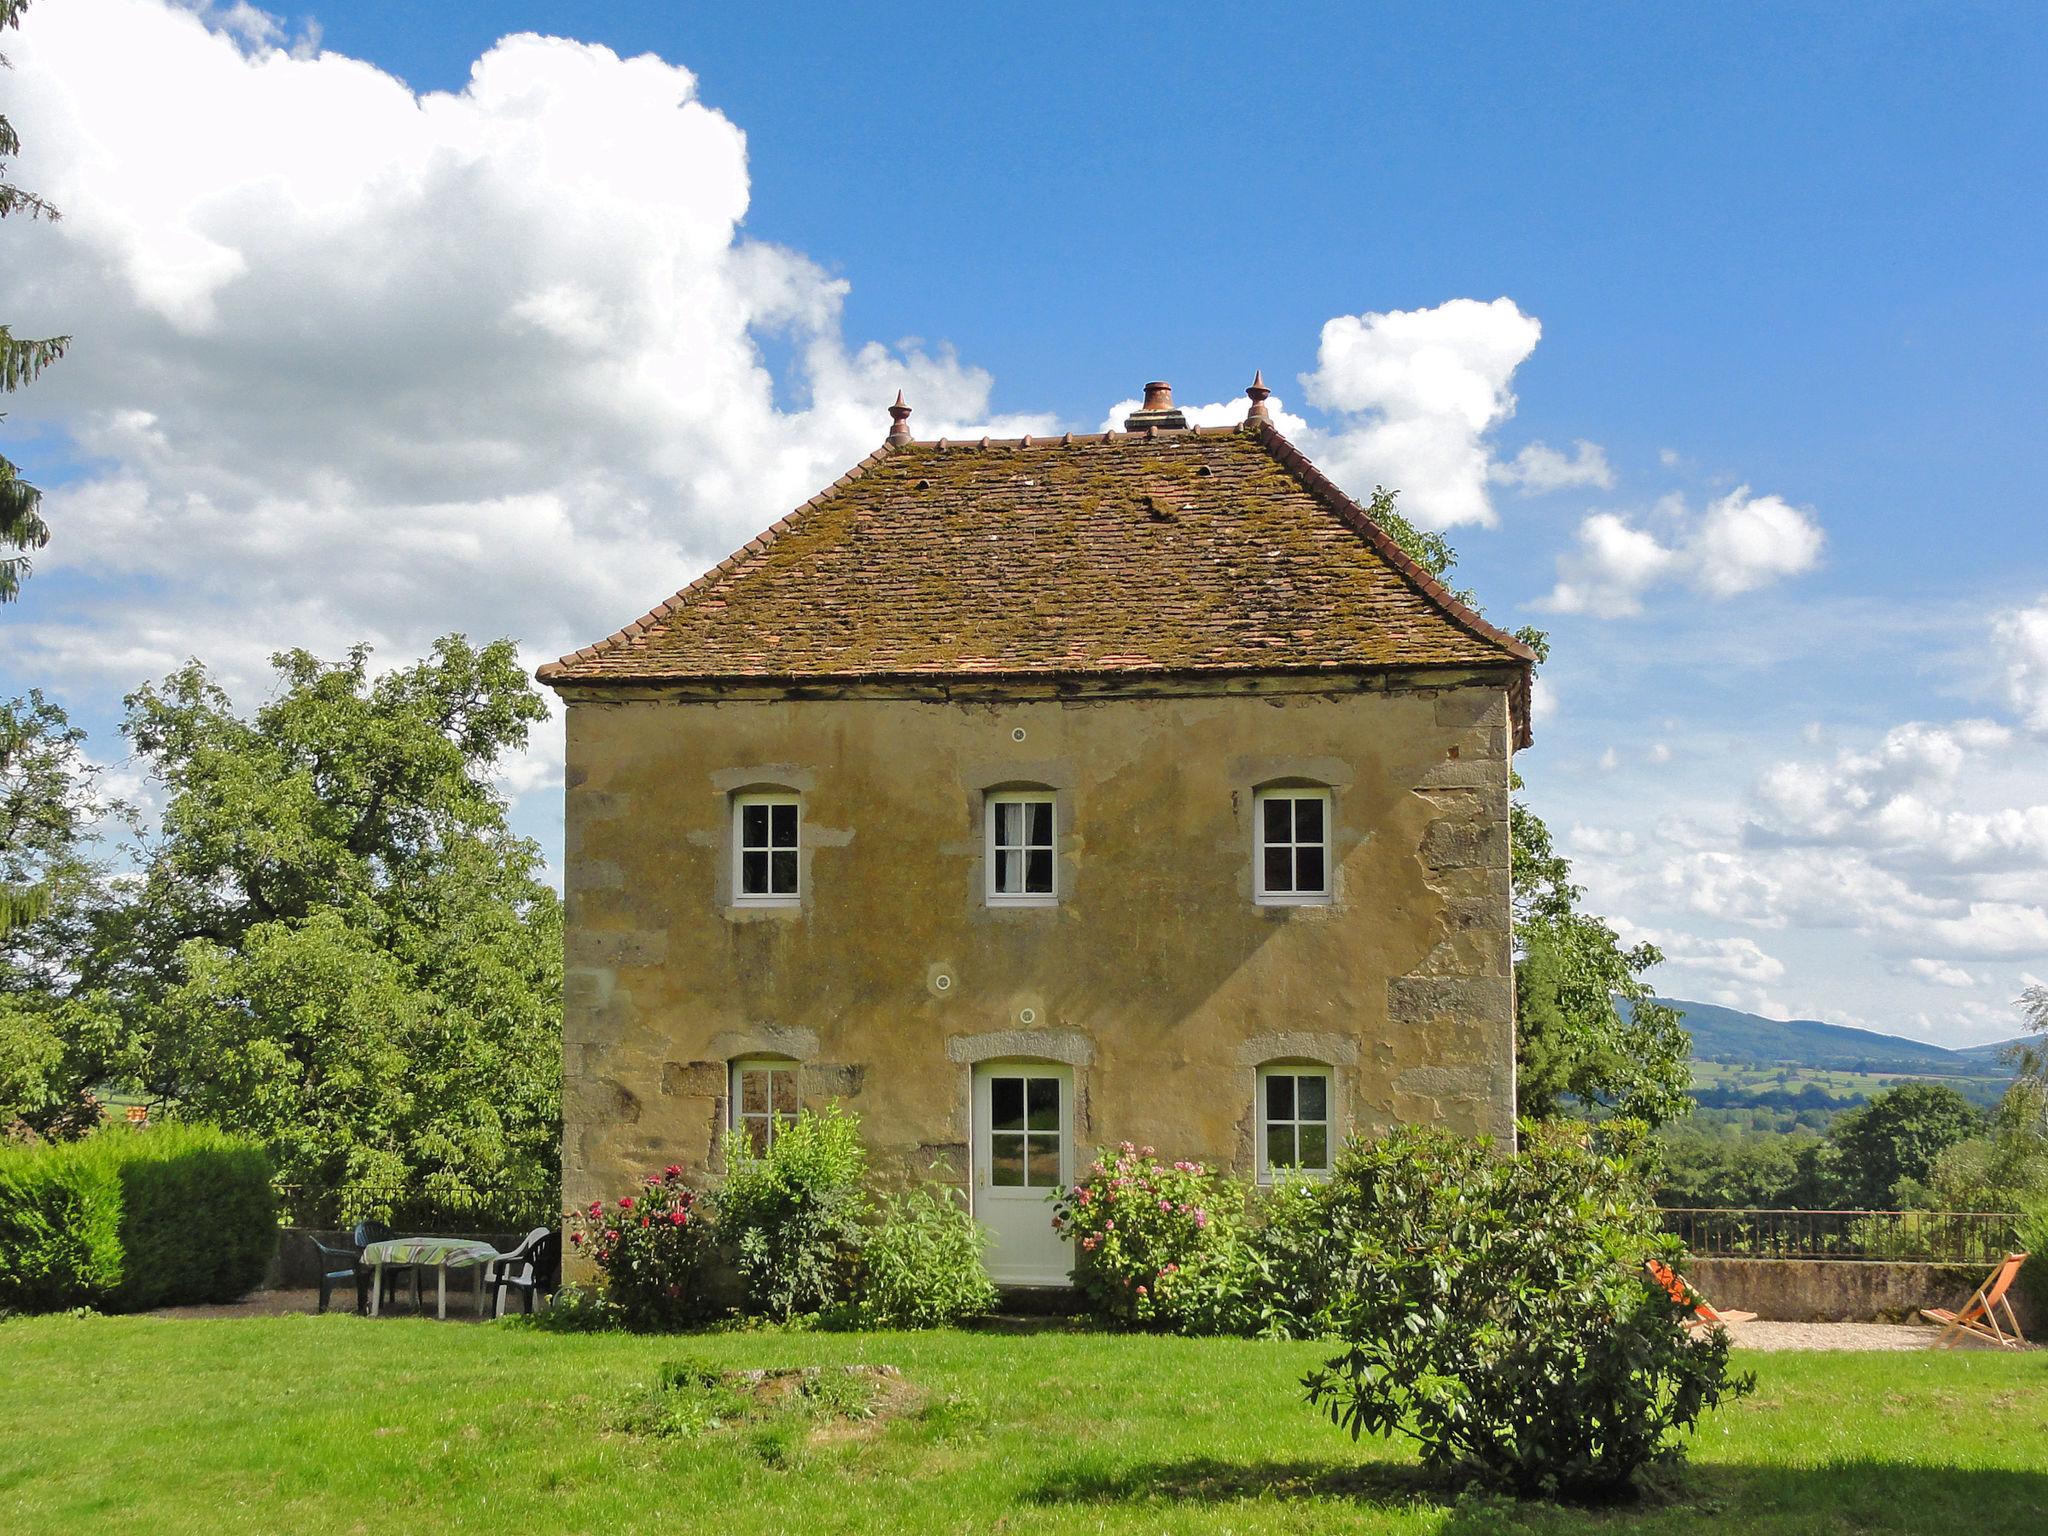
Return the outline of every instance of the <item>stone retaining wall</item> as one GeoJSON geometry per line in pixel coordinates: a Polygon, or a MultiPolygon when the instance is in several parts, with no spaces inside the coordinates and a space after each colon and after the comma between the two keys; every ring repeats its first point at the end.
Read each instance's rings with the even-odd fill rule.
{"type": "MultiPolygon", "coordinates": [[[[1692,1258],[1684,1269],[1687,1279],[1718,1308],[1756,1312],[1761,1319],[1776,1321],[1830,1322],[1907,1321],[1922,1307],[1958,1308],[1988,1276],[1991,1266],[1874,1261],[1712,1258],[1692,1258]]],[[[2048,1289],[2036,1283],[2034,1296],[2027,1293],[2024,1274],[2010,1295],[2021,1325],[2031,1336],[2045,1329],[2039,1293],[2048,1289]]]]}

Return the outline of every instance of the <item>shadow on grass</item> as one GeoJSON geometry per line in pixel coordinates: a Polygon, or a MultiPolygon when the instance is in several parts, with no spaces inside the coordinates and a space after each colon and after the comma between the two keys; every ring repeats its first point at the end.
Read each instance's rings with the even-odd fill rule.
{"type": "Polygon", "coordinates": [[[1237,1462],[1195,1456],[1173,1461],[1071,1467],[1026,1493],[1031,1502],[1044,1505],[1207,1504],[1252,1500],[1326,1500],[1386,1510],[1431,1509],[1447,1517],[1434,1529],[1446,1533],[1494,1532],[1524,1528],[1695,1529],[1703,1518],[1746,1532],[1851,1528],[1861,1531],[2048,1530],[2048,1464],[2039,1470],[1925,1465],[1866,1458],[1805,1467],[1776,1464],[1685,1464],[1654,1469],[1640,1478],[1640,1488],[1618,1500],[1592,1505],[1517,1500],[1485,1491],[1465,1479],[1405,1464],[1261,1460],[1237,1462]]]}

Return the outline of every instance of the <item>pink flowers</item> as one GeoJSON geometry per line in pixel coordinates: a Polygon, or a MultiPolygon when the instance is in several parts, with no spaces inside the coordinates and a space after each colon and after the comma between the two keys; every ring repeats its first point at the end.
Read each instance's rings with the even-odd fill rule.
{"type": "Polygon", "coordinates": [[[668,1219],[671,1225],[679,1227],[684,1226],[688,1219],[687,1213],[681,1207],[670,1211],[668,1219]]]}
{"type": "Polygon", "coordinates": [[[1173,1207],[1173,1202],[1167,1199],[1161,1199],[1157,1202],[1158,1208],[1162,1211],[1171,1211],[1173,1207]]]}
{"type": "Polygon", "coordinates": [[[664,1171],[666,1177],[672,1179],[680,1177],[683,1171],[682,1167],[677,1164],[669,1164],[664,1171]]]}
{"type": "Polygon", "coordinates": [[[620,1198],[617,1203],[619,1208],[623,1210],[629,1210],[633,1208],[635,1201],[633,1196],[627,1195],[620,1198]]]}

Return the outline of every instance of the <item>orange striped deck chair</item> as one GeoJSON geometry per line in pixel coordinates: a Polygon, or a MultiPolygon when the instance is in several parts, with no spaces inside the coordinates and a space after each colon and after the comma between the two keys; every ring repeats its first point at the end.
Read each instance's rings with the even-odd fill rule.
{"type": "Polygon", "coordinates": [[[2027,1252],[2009,1253],[1960,1310],[1921,1309],[1920,1316],[1944,1327],[1936,1342],[1936,1347],[1955,1347],[1966,1334],[2004,1348],[2023,1348],[2026,1342],[2006,1294],[2027,1256],[2027,1252]],[[2002,1310],[2004,1318],[2003,1328],[1998,1317],[2002,1310]]]}
{"type": "Polygon", "coordinates": [[[1648,1261],[1646,1267],[1657,1284],[1666,1291],[1685,1314],[1683,1325],[1689,1329],[1703,1329],[1756,1320],[1757,1314],[1752,1312],[1716,1309],[1686,1280],[1661,1261],[1653,1259],[1648,1261]]]}

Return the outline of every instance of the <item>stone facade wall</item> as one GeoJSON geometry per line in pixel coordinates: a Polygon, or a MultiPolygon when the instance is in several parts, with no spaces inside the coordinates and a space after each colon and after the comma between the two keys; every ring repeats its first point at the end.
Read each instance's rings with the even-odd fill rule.
{"type": "Polygon", "coordinates": [[[837,1098],[859,1112],[880,1173],[967,1177],[970,1064],[1002,1056],[1066,1062],[1074,1071],[1078,1148],[1130,1139],[1244,1172],[1253,1167],[1255,1069],[1268,1060],[1315,1060],[1334,1068],[1338,1135],[1425,1120],[1472,1132],[1511,1133],[1514,1100],[1507,815],[1510,726],[1506,680],[1481,673],[1429,687],[1337,679],[1089,697],[568,696],[564,1195],[571,1204],[624,1190],[650,1167],[719,1167],[731,1060],[761,1053],[795,1058],[807,1102],[837,1098]],[[1285,782],[1326,784],[1332,791],[1334,898],[1325,906],[1264,906],[1253,901],[1254,791],[1285,782]],[[1019,784],[1057,789],[1058,906],[994,909],[983,902],[983,794],[1019,784]],[[731,904],[731,796],[770,785],[803,795],[803,903],[794,909],[731,904]]]}

